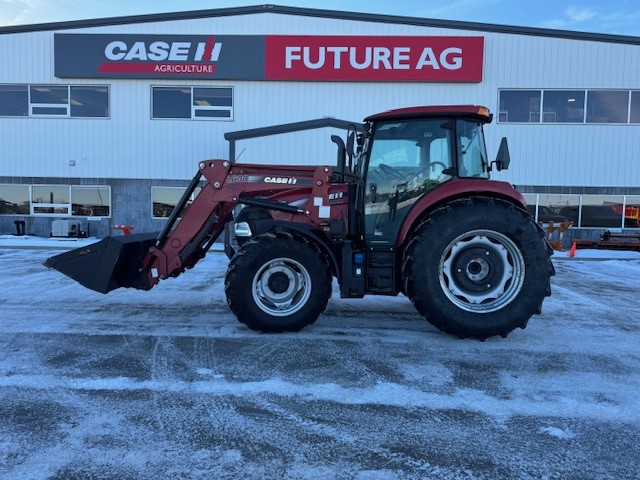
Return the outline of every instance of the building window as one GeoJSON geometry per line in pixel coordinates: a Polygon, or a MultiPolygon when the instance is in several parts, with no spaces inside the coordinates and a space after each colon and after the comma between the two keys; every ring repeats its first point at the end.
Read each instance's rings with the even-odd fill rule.
{"type": "Polygon", "coordinates": [[[565,221],[569,221],[573,222],[573,226],[578,226],[578,211],[580,204],[580,196],[569,194],[538,194],[538,222],[554,222],[561,223],[565,221]],[[552,220],[551,215],[555,215],[552,220]],[[575,219],[573,213],[573,212],[575,212],[575,219]]]}
{"type": "Polygon", "coordinates": [[[543,104],[542,121],[545,123],[584,123],[584,108],[585,92],[576,90],[545,90],[543,96],[543,104]]]}
{"type": "MultiPolygon", "coordinates": [[[[165,218],[169,217],[180,200],[185,191],[186,187],[158,187],[154,186],[152,189],[152,218],[165,218]]],[[[187,206],[191,204],[200,191],[202,187],[197,187],[187,203],[187,206]]]]}
{"type": "Polygon", "coordinates": [[[107,118],[109,114],[109,88],[105,85],[100,86],[52,85],[0,85],[0,116],[62,117],[81,118],[107,118]]]}
{"type": "Polygon", "coordinates": [[[232,88],[193,88],[193,117],[204,118],[232,119],[232,88]]]}
{"type": "Polygon", "coordinates": [[[72,216],[110,217],[110,186],[71,186],[71,200],[72,216]]]}
{"type": "Polygon", "coordinates": [[[498,121],[505,123],[540,123],[541,90],[502,90],[499,94],[499,116],[498,121]]]}
{"type": "Polygon", "coordinates": [[[586,123],[616,123],[623,124],[628,122],[629,91],[620,91],[612,90],[608,91],[590,90],[587,93],[587,106],[586,123]]]}
{"type": "Polygon", "coordinates": [[[31,215],[58,215],[69,216],[71,213],[69,185],[35,185],[31,187],[31,215]]]}
{"type": "Polygon", "coordinates": [[[638,227],[640,227],[640,195],[625,195],[625,202],[624,217],[625,226],[632,228],[634,224],[638,227]]]}
{"type": "Polygon", "coordinates": [[[69,92],[68,86],[61,86],[44,85],[40,86],[30,86],[30,116],[37,116],[43,115],[47,116],[60,115],[65,117],[69,116],[69,92]]]}
{"type": "Polygon", "coordinates": [[[164,218],[169,217],[171,213],[179,201],[184,189],[172,187],[152,187],[152,218],[164,218]]]}
{"type": "Polygon", "coordinates": [[[559,223],[570,221],[573,227],[604,228],[640,228],[640,196],[635,195],[603,195],[527,194],[525,197],[528,203],[527,209],[539,223],[559,223]]]}
{"type": "Polygon", "coordinates": [[[111,194],[110,186],[74,185],[28,185],[2,184],[0,188],[0,215],[69,216],[89,217],[93,216],[110,217],[111,194]]]}
{"type": "Polygon", "coordinates": [[[630,123],[640,123],[640,91],[631,91],[630,119],[630,123]]]}
{"type": "Polygon", "coordinates": [[[499,90],[499,102],[498,123],[576,123],[580,124],[589,123],[614,124],[640,123],[640,91],[618,90],[499,90]],[[542,102],[542,114],[540,107],[542,102]]]}
{"type": "Polygon", "coordinates": [[[152,91],[152,119],[190,119],[233,120],[233,87],[165,87],[153,86],[152,91]]]}
{"type": "Polygon", "coordinates": [[[538,221],[537,213],[538,195],[534,194],[522,193],[526,203],[526,207],[527,211],[531,214],[535,221],[538,221]]]}
{"type": "Polygon", "coordinates": [[[191,87],[152,87],[153,91],[153,98],[152,117],[156,119],[160,118],[164,119],[181,118],[187,119],[191,118],[191,87]]]}
{"type": "Polygon", "coordinates": [[[29,185],[2,184],[0,187],[0,215],[27,215],[30,213],[29,206],[29,185]]]}
{"type": "Polygon", "coordinates": [[[90,118],[105,118],[109,116],[109,90],[108,86],[70,86],[70,116],[73,118],[77,117],[90,118]]]}
{"type": "Polygon", "coordinates": [[[29,97],[28,86],[24,85],[0,85],[0,116],[29,116],[29,97]]]}
{"type": "Polygon", "coordinates": [[[583,195],[581,204],[580,223],[580,227],[601,227],[618,228],[622,227],[622,216],[624,197],[620,196],[588,195],[583,195]]]}

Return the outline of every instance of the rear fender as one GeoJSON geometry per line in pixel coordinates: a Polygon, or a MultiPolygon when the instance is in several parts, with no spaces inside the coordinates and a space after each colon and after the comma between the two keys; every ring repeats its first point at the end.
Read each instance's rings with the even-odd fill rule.
{"type": "Polygon", "coordinates": [[[397,240],[397,246],[404,245],[411,233],[431,212],[450,201],[462,198],[480,196],[498,198],[509,202],[520,208],[525,209],[526,204],[523,196],[509,183],[500,181],[481,179],[454,179],[443,184],[425,195],[414,205],[404,221],[397,240]]]}

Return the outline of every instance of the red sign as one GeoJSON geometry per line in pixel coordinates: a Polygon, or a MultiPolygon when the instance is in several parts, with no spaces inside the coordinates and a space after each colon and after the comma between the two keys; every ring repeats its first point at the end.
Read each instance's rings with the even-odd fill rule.
{"type": "Polygon", "coordinates": [[[484,37],[408,37],[386,36],[266,36],[266,51],[265,80],[347,81],[406,81],[429,82],[482,82],[484,37]]]}

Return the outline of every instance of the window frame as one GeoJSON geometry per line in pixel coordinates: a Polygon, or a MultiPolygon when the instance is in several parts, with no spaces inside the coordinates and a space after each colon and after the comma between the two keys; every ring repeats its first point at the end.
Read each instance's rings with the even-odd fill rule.
{"type": "Polygon", "coordinates": [[[637,112],[638,108],[636,108],[636,117],[634,122],[633,112],[634,98],[637,106],[640,101],[640,90],[636,89],[604,88],[498,88],[497,124],[526,125],[605,125],[611,126],[630,125],[636,125],[640,124],[640,112],[637,112]],[[581,121],[561,121],[549,120],[545,121],[545,115],[557,114],[557,112],[545,112],[545,94],[549,94],[554,92],[574,92],[583,94],[583,109],[581,121]],[[590,115],[589,96],[596,92],[603,93],[614,92],[626,93],[627,99],[626,111],[620,112],[627,120],[623,122],[611,121],[606,122],[600,121],[590,121],[590,115]],[[540,92],[540,109],[538,121],[510,121],[508,113],[510,110],[501,108],[501,97],[504,92],[536,92],[540,92]]]}
{"type": "MultiPolygon", "coordinates": [[[[566,198],[573,197],[577,200],[577,204],[567,203],[567,207],[576,207],[577,211],[577,215],[576,222],[569,228],[586,229],[596,229],[601,230],[604,228],[620,230],[625,229],[640,230],[640,195],[628,194],[560,194],[538,193],[525,193],[524,196],[533,199],[535,196],[535,203],[526,202],[528,206],[535,206],[535,219],[539,224],[538,215],[540,206],[550,206],[545,204],[540,203],[541,199],[552,197],[559,197],[563,196],[566,198]],[[608,206],[603,199],[607,197],[618,200],[610,205],[617,205],[621,211],[620,216],[620,224],[615,226],[583,226],[583,207],[593,207],[608,206]],[[625,226],[626,218],[634,220],[638,223],[638,227],[625,226]],[[588,203],[593,198],[597,198],[601,203],[588,203]]],[[[558,215],[564,215],[561,211],[557,211],[558,215]]]]}
{"type": "Polygon", "coordinates": [[[69,84],[69,118],[92,119],[111,119],[111,93],[109,84],[69,84]],[[74,88],[82,89],[86,89],[92,87],[97,89],[106,88],[107,92],[106,93],[107,97],[106,112],[106,116],[89,116],[73,115],[73,108],[72,103],[74,99],[73,94],[74,88]]]}
{"type": "Polygon", "coordinates": [[[640,124],[640,89],[630,89],[629,112],[629,125],[636,125],[640,124]],[[634,97],[636,97],[637,110],[635,111],[635,115],[637,118],[634,122],[634,97]]]}
{"type": "Polygon", "coordinates": [[[8,91],[10,87],[14,87],[15,91],[19,91],[23,87],[26,94],[26,103],[24,111],[24,114],[20,114],[6,115],[0,114],[0,118],[29,118],[29,98],[30,86],[27,84],[5,83],[2,83],[0,86],[0,91],[4,87],[8,87],[6,91],[8,91]]]}
{"type": "Polygon", "coordinates": [[[497,119],[498,123],[513,124],[541,124],[542,111],[543,90],[539,88],[520,88],[508,89],[498,89],[498,115],[497,119]],[[539,94],[538,101],[539,99],[538,112],[536,112],[529,110],[528,115],[529,121],[508,121],[510,109],[502,109],[500,104],[502,92],[536,92],[539,94]],[[531,121],[532,115],[537,115],[537,121],[531,121]],[[504,117],[507,120],[503,120],[504,117]]]}
{"type": "Polygon", "coordinates": [[[70,92],[69,85],[62,85],[54,84],[50,85],[40,84],[30,84],[28,88],[28,97],[29,117],[33,117],[37,118],[42,117],[62,117],[69,118],[70,110],[70,92]],[[48,87],[59,89],[66,87],[66,103],[35,103],[32,97],[32,89],[45,88],[48,87]],[[35,108],[50,109],[65,109],[65,114],[47,113],[34,113],[35,108]]]}
{"type": "Polygon", "coordinates": [[[112,194],[110,185],[94,185],[62,184],[1,184],[10,186],[14,185],[27,187],[28,193],[28,213],[14,213],[0,214],[1,216],[11,215],[16,216],[16,215],[36,217],[92,218],[111,218],[112,212],[112,194]],[[73,189],[95,189],[107,189],[107,202],[104,206],[108,208],[108,215],[81,215],[73,213],[73,189]],[[33,190],[40,187],[66,188],[69,202],[35,202],[33,190]],[[63,209],[67,211],[48,213],[36,211],[39,209],[63,209]]]}
{"type": "MultiPolygon", "coordinates": [[[[3,187],[11,187],[17,189],[23,188],[26,194],[23,199],[27,204],[26,208],[26,212],[6,213],[1,213],[0,211],[0,216],[22,216],[29,215],[31,202],[30,185],[18,183],[15,184],[5,183],[0,184],[0,189],[3,187]]],[[[12,205],[16,205],[17,208],[19,208],[21,204],[13,204],[12,202],[8,202],[1,194],[0,198],[7,203],[12,205]]]]}
{"type": "MultiPolygon", "coordinates": [[[[573,89],[570,88],[566,89],[542,89],[541,110],[541,123],[546,124],[585,124],[587,101],[586,103],[587,93],[587,89],[573,89]],[[554,111],[545,112],[545,102],[547,95],[552,93],[559,94],[563,93],[567,94],[567,103],[573,100],[569,97],[573,94],[582,96],[581,101],[581,108],[582,112],[581,117],[581,121],[562,120],[558,120],[558,117],[561,112],[556,108],[554,111]],[[545,120],[545,115],[554,115],[554,120],[545,120]]],[[[554,103],[553,107],[557,107],[560,104],[554,103]]]]}
{"type": "Polygon", "coordinates": [[[54,184],[37,184],[30,186],[30,215],[33,216],[52,217],[59,216],[71,217],[70,187],[66,185],[54,184]],[[56,202],[34,202],[34,188],[39,188],[42,187],[51,187],[56,188],[67,187],[67,197],[70,201],[66,203],[56,202]],[[67,213],[57,212],[46,213],[42,212],[36,212],[36,210],[41,208],[63,209],[66,208],[67,213]]]}
{"type": "Polygon", "coordinates": [[[586,89],[585,106],[585,124],[592,125],[621,125],[630,124],[631,94],[631,90],[627,89],[586,89]],[[596,94],[599,93],[626,93],[626,108],[624,112],[624,116],[625,120],[621,122],[617,122],[609,121],[605,122],[601,121],[590,121],[590,98],[592,94],[596,94]]]}
{"type": "Polygon", "coordinates": [[[4,83],[0,85],[0,90],[3,86],[12,87],[25,87],[27,95],[26,115],[0,115],[0,118],[61,118],[84,119],[95,119],[102,120],[111,118],[111,92],[109,84],[28,84],[4,83]],[[89,88],[106,88],[107,92],[106,116],[96,116],[72,115],[73,89],[76,87],[89,88]],[[32,100],[32,88],[43,87],[66,88],[66,103],[37,103],[32,100]],[[65,111],[62,113],[35,113],[34,109],[60,109],[65,111]]]}
{"type": "MultiPolygon", "coordinates": [[[[112,207],[111,186],[107,185],[70,185],[70,197],[71,217],[78,218],[110,218],[111,216],[112,207]],[[108,215],[88,215],[76,214],[73,212],[74,198],[74,190],[88,190],[90,189],[107,189],[107,199],[106,206],[108,209],[108,215]]],[[[96,205],[104,207],[106,205],[96,205]]]]}
{"type": "MultiPolygon", "coordinates": [[[[196,120],[211,121],[223,121],[234,122],[235,96],[235,91],[234,86],[221,86],[183,85],[151,85],[150,98],[150,120],[190,121],[196,120]],[[167,89],[171,88],[178,89],[190,89],[190,107],[191,117],[158,117],[154,116],[154,89],[167,89]],[[194,89],[214,89],[221,90],[226,89],[230,90],[231,96],[231,106],[202,106],[194,105],[194,89]],[[196,112],[204,112],[206,111],[228,111],[230,116],[198,116],[196,112]]],[[[165,218],[163,217],[153,217],[156,218],[165,218]]]]}

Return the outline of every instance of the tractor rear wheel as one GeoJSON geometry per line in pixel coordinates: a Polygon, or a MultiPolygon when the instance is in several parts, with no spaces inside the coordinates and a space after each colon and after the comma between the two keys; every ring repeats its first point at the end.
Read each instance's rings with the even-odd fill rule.
{"type": "Polygon", "coordinates": [[[550,278],[555,272],[549,256],[554,253],[547,243],[541,230],[526,212],[505,201],[480,197],[453,202],[437,210],[417,228],[406,248],[403,264],[403,276],[405,291],[419,312],[432,324],[442,331],[464,337],[483,339],[497,335],[505,337],[516,328],[525,328],[530,317],[540,313],[543,299],[550,294],[550,278]]]}
{"type": "Polygon", "coordinates": [[[331,293],[331,274],[325,258],[315,246],[303,238],[286,233],[266,233],[257,236],[244,244],[236,255],[231,259],[225,281],[225,288],[228,304],[238,320],[254,330],[269,332],[297,331],[314,322],[324,310],[331,293]]]}

